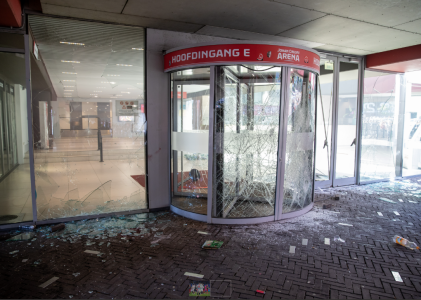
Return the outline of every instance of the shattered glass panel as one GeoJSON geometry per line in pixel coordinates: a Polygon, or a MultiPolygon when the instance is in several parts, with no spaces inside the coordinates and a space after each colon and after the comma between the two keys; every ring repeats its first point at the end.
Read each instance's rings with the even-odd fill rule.
{"type": "MultiPolygon", "coordinates": [[[[15,53],[8,53],[0,52],[0,224],[6,224],[15,223],[33,220],[29,161],[29,146],[27,112],[27,94],[25,72],[25,60],[23,54],[15,53]]],[[[11,41],[15,39],[23,42],[23,36],[17,35],[11,41]]],[[[8,35],[3,37],[8,38],[16,35],[8,35]]],[[[0,40],[2,36],[0,33],[0,40]]]]}
{"type": "Polygon", "coordinates": [[[406,81],[405,104],[404,126],[403,149],[403,165],[402,176],[408,176],[421,174],[421,71],[417,71],[415,72],[409,72],[405,74],[406,81]]]}
{"type": "Polygon", "coordinates": [[[289,69],[289,84],[287,94],[289,106],[288,109],[288,117],[286,147],[285,175],[284,184],[283,214],[302,209],[308,205],[313,201],[314,157],[315,122],[315,106],[316,78],[315,74],[308,71],[295,69],[289,69]]]}
{"type": "Polygon", "coordinates": [[[364,92],[362,116],[362,129],[361,162],[360,175],[361,181],[372,180],[395,177],[397,137],[397,130],[399,115],[399,105],[400,101],[399,96],[399,75],[369,71],[365,71],[364,78],[364,92]]]}
{"type": "Polygon", "coordinates": [[[331,179],[331,167],[330,163],[332,150],[331,146],[333,105],[333,80],[334,66],[335,68],[334,62],[327,59],[321,59],[320,68],[321,73],[319,77],[320,83],[320,90],[317,95],[317,124],[316,128],[317,132],[316,147],[316,181],[322,181],[331,179]]]}
{"type": "Polygon", "coordinates": [[[146,123],[144,93],[144,29],[113,25],[37,16],[31,15],[29,19],[32,40],[36,41],[39,51],[39,60],[31,55],[31,67],[33,126],[36,194],[38,218],[40,220],[141,209],[146,209],[145,142],[146,123]]]}
{"type": "Polygon", "coordinates": [[[274,215],[279,129],[281,67],[255,66],[242,66],[217,67],[215,106],[214,171],[214,197],[212,211],[212,217],[225,218],[260,217],[274,215]]]}
{"type": "Polygon", "coordinates": [[[171,103],[172,107],[171,154],[171,177],[172,205],[178,208],[188,211],[200,214],[207,214],[208,172],[209,117],[210,75],[210,68],[199,68],[175,72],[171,74],[171,103]]]}

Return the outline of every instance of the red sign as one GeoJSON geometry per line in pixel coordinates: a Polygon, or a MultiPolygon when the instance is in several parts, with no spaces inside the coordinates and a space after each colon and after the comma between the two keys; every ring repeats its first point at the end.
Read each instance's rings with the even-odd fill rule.
{"type": "Polygon", "coordinates": [[[144,114],[144,104],[141,104],[140,109],[142,114],[143,112],[144,114]]]}
{"type": "MultiPolygon", "coordinates": [[[[178,91],[177,94],[177,98],[180,99],[181,99],[181,91],[178,91]]],[[[187,92],[183,92],[183,99],[186,99],[187,97],[187,92]]],[[[171,90],[171,98],[173,97],[173,93],[171,90]]]]}
{"type": "Polygon", "coordinates": [[[224,44],[220,45],[201,46],[178,50],[167,53],[164,57],[165,63],[164,71],[169,71],[180,68],[191,68],[191,67],[216,64],[227,64],[231,63],[235,64],[244,63],[258,64],[263,63],[294,66],[299,68],[302,67],[313,70],[319,73],[320,69],[320,59],[319,55],[311,51],[293,47],[261,44],[224,44]]]}

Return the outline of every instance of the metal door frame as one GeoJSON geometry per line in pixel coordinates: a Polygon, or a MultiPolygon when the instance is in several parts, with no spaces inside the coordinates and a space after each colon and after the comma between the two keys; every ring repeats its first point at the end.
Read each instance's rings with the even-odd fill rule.
{"type": "Polygon", "coordinates": [[[363,87],[362,82],[364,67],[362,58],[358,57],[354,57],[350,58],[331,55],[326,55],[325,59],[334,60],[333,85],[332,117],[331,132],[331,138],[330,169],[329,179],[322,181],[315,181],[315,188],[323,188],[350,185],[354,185],[359,183],[360,155],[360,140],[361,117],[362,107],[361,109],[363,87]],[[355,141],[354,162],[354,176],[346,178],[336,178],[336,163],[338,132],[338,111],[339,105],[340,63],[342,62],[358,64],[358,73],[357,102],[355,141]]]}
{"type": "MultiPolygon", "coordinates": [[[[329,156],[330,163],[329,178],[328,180],[314,181],[315,188],[325,188],[333,186],[333,180],[335,173],[335,162],[334,157],[336,157],[336,146],[335,148],[336,140],[336,136],[337,112],[336,114],[337,108],[337,101],[336,101],[338,93],[339,81],[338,79],[339,75],[339,66],[338,68],[339,60],[339,56],[327,55],[326,54],[325,58],[334,62],[333,79],[332,86],[333,90],[332,95],[332,107],[331,116],[327,116],[332,118],[331,125],[331,135],[330,140],[328,146],[330,146],[330,158],[329,156]]],[[[317,129],[317,123],[316,126],[317,129]]],[[[316,161],[316,155],[315,158],[316,161]]]]}
{"type": "Polygon", "coordinates": [[[332,155],[334,162],[333,166],[334,168],[332,173],[333,175],[333,187],[348,185],[355,185],[357,182],[358,167],[359,165],[358,161],[359,139],[360,126],[361,114],[361,86],[359,83],[362,81],[360,76],[362,67],[362,63],[360,58],[338,58],[337,77],[337,89],[335,111],[335,141],[332,153],[332,155]],[[353,63],[358,63],[357,92],[357,98],[356,121],[355,125],[356,127],[355,132],[354,163],[354,176],[350,177],[337,179],[336,176],[336,165],[337,145],[338,123],[339,92],[340,77],[340,62],[353,63]]]}

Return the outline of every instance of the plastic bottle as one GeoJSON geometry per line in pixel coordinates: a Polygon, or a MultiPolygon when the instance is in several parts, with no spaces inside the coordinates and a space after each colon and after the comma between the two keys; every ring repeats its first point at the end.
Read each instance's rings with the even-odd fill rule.
{"type": "Polygon", "coordinates": [[[404,238],[397,235],[396,234],[393,238],[393,242],[394,242],[401,245],[406,247],[412,250],[416,249],[420,249],[421,248],[417,246],[416,243],[410,241],[404,238]]]}

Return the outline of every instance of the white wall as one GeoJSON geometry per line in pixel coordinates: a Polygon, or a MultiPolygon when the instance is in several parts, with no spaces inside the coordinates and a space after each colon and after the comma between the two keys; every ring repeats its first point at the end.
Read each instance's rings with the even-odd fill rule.
{"type": "Polygon", "coordinates": [[[16,123],[17,145],[18,160],[18,164],[23,164],[25,155],[29,151],[28,134],[28,128],[27,107],[26,90],[22,90],[22,86],[17,84],[14,85],[15,97],[15,105],[16,123]]]}

